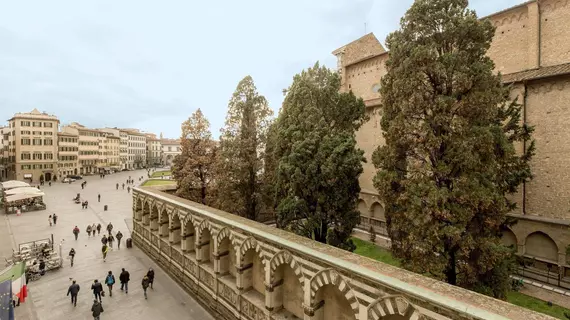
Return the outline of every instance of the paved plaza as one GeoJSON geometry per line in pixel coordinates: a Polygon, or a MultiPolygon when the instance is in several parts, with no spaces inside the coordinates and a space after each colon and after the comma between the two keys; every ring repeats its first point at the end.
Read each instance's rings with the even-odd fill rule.
{"type": "Polygon", "coordinates": [[[137,248],[127,249],[124,241],[131,236],[127,226],[132,216],[132,202],[130,193],[120,187],[116,190],[116,183],[123,184],[130,175],[138,185],[138,177],[146,175],[146,170],[115,173],[100,180],[99,175],[87,177],[72,184],[53,183],[50,188],[47,184],[41,189],[47,194],[44,198],[48,210],[25,213],[20,216],[11,215],[6,219],[10,225],[5,226],[3,215],[0,232],[11,233],[13,244],[48,238],[53,234],[56,244],[63,240],[63,254],[65,258],[72,247],[77,251],[74,267],[69,267],[69,259],[64,259],[64,267],[58,270],[49,272],[38,281],[29,282],[29,299],[16,310],[17,320],[32,319],[50,320],[73,319],[93,319],[90,309],[93,302],[93,296],[90,288],[95,278],[103,282],[108,271],[113,271],[117,282],[114,288],[113,297],[109,297],[107,291],[103,301],[104,312],[100,319],[142,320],[151,319],[214,319],[199,304],[162,271],[159,267],[137,248]],[[120,251],[116,249],[109,252],[106,262],[102,261],[100,236],[88,238],[85,229],[88,224],[101,223],[103,230],[110,221],[114,224],[113,234],[120,230],[124,235],[120,251]],[[150,266],[156,273],[154,290],[149,289],[148,300],[144,299],[140,281],[150,266]],[[66,295],[70,282],[74,278],[81,286],[77,307],[73,307],[66,295]],[[119,290],[119,275],[122,267],[127,269],[131,276],[128,295],[119,290]],[[72,201],[77,193],[81,193],[81,198],[89,201],[89,208],[84,210],[72,201]],[[49,227],[48,216],[55,213],[59,216],[56,226],[49,227]],[[81,230],[78,241],[74,240],[72,230],[76,224],[81,230]],[[87,187],[82,191],[80,181],[87,181],[87,187]],[[97,202],[97,194],[101,194],[101,203],[97,202]],[[108,211],[103,210],[104,205],[110,206],[108,211]]]}

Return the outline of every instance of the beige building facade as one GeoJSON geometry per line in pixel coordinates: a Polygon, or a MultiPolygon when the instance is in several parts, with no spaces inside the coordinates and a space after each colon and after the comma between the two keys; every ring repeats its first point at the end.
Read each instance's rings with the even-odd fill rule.
{"type": "Polygon", "coordinates": [[[57,134],[59,126],[59,121],[57,117],[34,109],[28,113],[16,113],[13,118],[8,120],[9,126],[8,145],[8,161],[7,165],[8,173],[7,179],[21,180],[35,183],[41,181],[52,181],[57,173],[57,134]]]}
{"type": "Polygon", "coordinates": [[[79,175],[79,136],[75,134],[63,132],[58,132],[58,177],[60,180],[69,175],[79,175]]]}
{"type": "Polygon", "coordinates": [[[182,153],[181,143],[180,139],[163,139],[159,142],[161,142],[162,148],[162,164],[166,166],[172,166],[174,158],[182,153]]]}
{"type": "MultiPolygon", "coordinates": [[[[530,267],[526,267],[525,275],[550,283],[570,288],[570,254],[565,253],[570,246],[570,187],[570,106],[570,30],[567,26],[570,19],[570,7],[560,1],[550,0],[534,0],[486,17],[496,26],[496,33],[488,53],[495,63],[497,72],[503,73],[503,83],[512,86],[512,97],[524,106],[524,122],[535,126],[536,155],[532,161],[534,180],[523,185],[516,196],[519,209],[511,214],[518,219],[518,223],[504,234],[504,241],[515,246],[519,254],[529,259],[530,267]]],[[[389,55],[373,34],[369,34],[332,52],[337,56],[343,91],[351,90],[365,101],[367,113],[370,119],[357,134],[357,140],[368,161],[364,165],[364,173],[360,176],[361,198],[359,205],[362,219],[360,228],[366,230],[372,225],[381,235],[387,235],[384,204],[380,202],[371,181],[376,171],[371,161],[372,152],[379,146],[385,143],[380,126],[382,111],[378,92],[381,78],[386,72],[385,63],[389,55]]]]}
{"type": "Polygon", "coordinates": [[[117,171],[121,169],[120,158],[120,137],[104,131],[100,131],[101,135],[99,141],[100,152],[98,166],[99,172],[107,172],[111,170],[117,170],[117,171]]]}
{"type": "Polygon", "coordinates": [[[144,168],[147,164],[146,156],[147,154],[147,150],[146,135],[137,129],[124,129],[127,135],[128,142],[128,146],[127,169],[131,170],[144,168]]]}
{"type": "Polygon", "coordinates": [[[10,127],[0,127],[0,181],[7,180],[8,176],[8,164],[9,158],[10,138],[9,140],[10,134],[10,127]]]}
{"type": "Polygon", "coordinates": [[[73,134],[78,136],[78,147],[79,173],[80,175],[87,174],[93,174],[98,172],[99,155],[100,151],[99,146],[99,138],[102,134],[97,130],[88,128],[78,123],[75,122],[62,128],[62,132],[73,134]]]}
{"type": "Polygon", "coordinates": [[[162,160],[162,147],[160,139],[157,138],[155,134],[146,134],[146,139],[147,153],[146,157],[147,161],[147,165],[150,167],[156,166],[161,164],[162,160]]]}

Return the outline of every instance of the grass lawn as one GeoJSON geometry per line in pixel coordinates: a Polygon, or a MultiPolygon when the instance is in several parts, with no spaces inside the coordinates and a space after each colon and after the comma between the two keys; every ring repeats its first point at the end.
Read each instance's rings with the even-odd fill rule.
{"type": "Polygon", "coordinates": [[[362,240],[358,238],[353,237],[352,239],[355,245],[356,245],[356,249],[354,253],[374,259],[380,261],[384,263],[398,267],[400,266],[400,262],[390,254],[392,253],[387,249],[382,248],[370,242],[362,240]]]}
{"type": "Polygon", "coordinates": [[[172,174],[172,172],[170,171],[156,171],[150,176],[153,178],[159,178],[164,175],[165,176],[171,176],[172,174]]]}
{"type": "Polygon", "coordinates": [[[142,186],[148,186],[165,185],[172,185],[176,184],[176,181],[174,180],[146,180],[142,186]]]}
{"type": "Polygon", "coordinates": [[[567,319],[564,314],[567,313],[570,317],[570,310],[560,306],[556,305],[548,306],[546,302],[542,300],[517,292],[512,291],[507,294],[507,302],[535,311],[546,314],[559,319],[567,319]]]}
{"type": "MultiPolygon", "coordinates": [[[[518,292],[512,291],[507,294],[507,300],[508,302],[531,310],[549,315],[561,319],[567,319],[564,314],[567,313],[570,317],[570,310],[560,306],[554,305],[551,307],[547,305],[547,302],[518,292]]],[[[352,238],[352,239],[356,246],[354,253],[374,259],[384,263],[399,267],[400,263],[397,259],[392,256],[390,250],[379,247],[368,241],[366,241],[356,238],[352,238]]]]}

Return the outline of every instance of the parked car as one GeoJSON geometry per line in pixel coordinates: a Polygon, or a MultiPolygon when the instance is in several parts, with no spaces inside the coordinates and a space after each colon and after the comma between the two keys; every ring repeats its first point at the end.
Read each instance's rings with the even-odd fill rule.
{"type": "Polygon", "coordinates": [[[129,171],[129,169],[125,168],[120,171],[129,171]]]}
{"type": "Polygon", "coordinates": [[[76,181],[75,179],[66,177],[67,178],[62,179],[62,183],[68,183],[76,181]]]}
{"type": "Polygon", "coordinates": [[[78,175],[68,175],[67,178],[70,178],[75,180],[79,180],[83,179],[82,176],[78,175]]]}

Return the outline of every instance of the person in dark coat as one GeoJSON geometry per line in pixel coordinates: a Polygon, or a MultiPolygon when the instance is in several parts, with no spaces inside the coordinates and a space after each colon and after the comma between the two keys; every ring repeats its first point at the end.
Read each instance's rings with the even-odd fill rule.
{"type": "Polygon", "coordinates": [[[149,269],[146,276],[148,277],[149,281],[149,285],[151,289],[153,289],[153,285],[155,274],[153,269],[151,268],[149,268],[149,269]]]}
{"type": "Polygon", "coordinates": [[[80,292],[80,287],[76,282],[74,279],[72,283],[68,289],[67,296],[71,295],[71,303],[74,304],[75,307],[77,302],[77,297],[79,290],[80,292]]]}
{"type": "Polygon", "coordinates": [[[123,236],[121,232],[119,231],[118,231],[115,237],[117,241],[117,246],[119,250],[120,248],[121,240],[123,236]]]}
{"type": "Polygon", "coordinates": [[[58,216],[54,213],[52,219],[53,217],[53,224],[56,225],[57,223],[58,216]]]}
{"type": "Polygon", "coordinates": [[[125,290],[125,293],[128,293],[128,283],[130,280],[130,276],[129,272],[124,269],[126,268],[122,268],[122,271],[119,277],[121,283],[121,287],[120,290],[125,290]]]}
{"type": "Polygon", "coordinates": [[[95,300],[94,299],[94,303],[91,309],[94,320],[100,320],[100,316],[104,311],[104,310],[101,303],[99,301],[95,300]]]}
{"type": "Polygon", "coordinates": [[[98,224],[97,225],[96,230],[97,228],[97,233],[100,234],[100,231],[102,227],[100,223],[98,224]]]}
{"type": "Polygon", "coordinates": [[[101,240],[101,242],[104,246],[105,245],[108,243],[108,239],[106,235],[104,235],[101,240]]]}
{"type": "Polygon", "coordinates": [[[97,299],[98,298],[100,302],[101,300],[101,292],[103,291],[103,287],[101,283],[98,282],[98,280],[94,280],[94,283],[93,283],[91,288],[95,297],[96,301],[97,299]]]}
{"type": "Polygon", "coordinates": [[[110,235],[107,238],[108,244],[110,248],[113,248],[113,243],[115,239],[114,238],[112,234],[108,234],[110,235]]]}
{"type": "Polygon", "coordinates": [[[141,284],[143,289],[145,299],[147,299],[147,289],[149,286],[149,280],[147,276],[145,275],[142,280],[141,284]]]}

